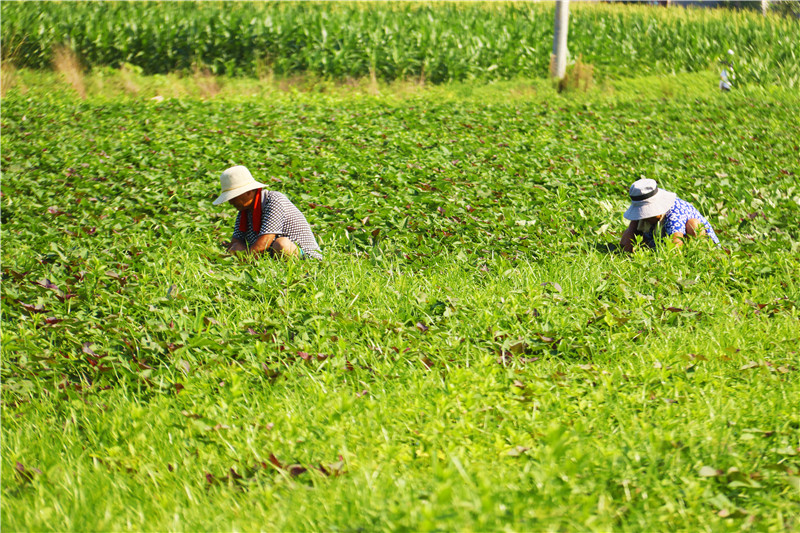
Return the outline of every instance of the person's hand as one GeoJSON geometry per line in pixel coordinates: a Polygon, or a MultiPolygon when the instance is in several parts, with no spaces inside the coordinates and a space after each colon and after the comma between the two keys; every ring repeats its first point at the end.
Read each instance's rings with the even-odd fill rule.
{"type": "Polygon", "coordinates": [[[706,234],[705,227],[700,220],[693,218],[686,221],[685,227],[686,234],[693,237],[706,234]]]}
{"type": "Polygon", "coordinates": [[[238,239],[233,239],[228,249],[228,253],[234,254],[240,252],[247,252],[247,244],[242,241],[238,239]]]}
{"type": "Polygon", "coordinates": [[[631,253],[633,250],[633,241],[636,234],[636,230],[638,221],[631,221],[628,227],[623,233],[620,242],[620,248],[625,252],[631,253]]]}

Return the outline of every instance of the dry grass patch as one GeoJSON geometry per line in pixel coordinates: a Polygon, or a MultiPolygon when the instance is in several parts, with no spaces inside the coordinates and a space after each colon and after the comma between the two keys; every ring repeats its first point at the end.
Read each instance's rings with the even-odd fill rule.
{"type": "Polygon", "coordinates": [[[255,63],[256,76],[262,84],[270,86],[274,81],[274,73],[271,61],[266,57],[258,58],[255,63]]]}
{"type": "Polygon", "coordinates": [[[4,97],[10,89],[14,87],[17,82],[16,67],[10,62],[3,62],[0,66],[0,97],[4,97]]]}
{"type": "Polygon", "coordinates": [[[85,85],[83,69],[77,56],[73,50],[64,44],[54,49],[53,64],[54,69],[59,72],[82,99],[85,99],[87,94],[85,85]]]}
{"type": "Polygon", "coordinates": [[[203,98],[213,98],[221,92],[222,87],[216,76],[213,75],[208,68],[200,68],[199,66],[195,66],[193,79],[203,98]]]}
{"type": "Polygon", "coordinates": [[[568,66],[564,77],[558,81],[557,87],[559,92],[566,92],[574,90],[582,90],[585,92],[589,91],[594,85],[594,66],[583,62],[581,57],[579,56],[573,65],[568,66]]]}
{"type": "Polygon", "coordinates": [[[136,96],[140,93],[140,88],[135,79],[140,73],[135,72],[128,64],[123,64],[120,70],[120,74],[124,90],[131,95],[136,96]]]}
{"type": "Polygon", "coordinates": [[[377,78],[376,71],[374,67],[370,67],[369,74],[369,90],[370,94],[375,95],[380,94],[379,86],[377,78]]]}

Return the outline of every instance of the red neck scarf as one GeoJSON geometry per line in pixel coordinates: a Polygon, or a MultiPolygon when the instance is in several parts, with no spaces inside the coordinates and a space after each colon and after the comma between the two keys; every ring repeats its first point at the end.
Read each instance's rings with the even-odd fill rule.
{"type": "MultiPolygon", "coordinates": [[[[252,226],[253,230],[256,234],[260,231],[262,211],[261,207],[262,189],[258,189],[254,204],[252,210],[252,226]]],[[[244,234],[246,234],[248,227],[247,212],[242,212],[239,223],[239,231],[244,234]]]]}

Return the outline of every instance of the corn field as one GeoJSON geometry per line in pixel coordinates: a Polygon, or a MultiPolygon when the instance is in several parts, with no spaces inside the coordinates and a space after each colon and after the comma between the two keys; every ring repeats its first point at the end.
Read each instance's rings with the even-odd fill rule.
{"type": "MultiPolygon", "coordinates": [[[[217,75],[242,76],[312,74],[331,79],[372,76],[385,80],[417,78],[435,83],[469,79],[539,78],[547,75],[552,43],[553,3],[386,3],[110,2],[6,2],[2,3],[2,57],[19,67],[50,68],[55,48],[65,45],[73,49],[86,68],[132,64],[148,74],[205,69],[217,75]]],[[[570,54],[594,66],[597,77],[622,77],[652,73],[691,72],[713,67],[728,49],[734,49],[737,73],[741,83],[777,84],[791,87],[800,86],[800,24],[795,20],[728,10],[665,8],[622,5],[592,5],[572,3],[569,33],[570,54]]]]}

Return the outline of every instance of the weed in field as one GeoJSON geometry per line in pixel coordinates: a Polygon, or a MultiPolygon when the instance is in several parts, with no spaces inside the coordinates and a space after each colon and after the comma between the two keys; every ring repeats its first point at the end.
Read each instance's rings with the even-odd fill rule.
{"type": "Polygon", "coordinates": [[[221,92],[221,87],[218,78],[212,74],[208,68],[202,68],[196,65],[194,71],[193,78],[196,85],[200,92],[202,98],[212,98],[221,92]]]}
{"type": "Polygon", "coordinates": [[[3,61],[0,65],[0,96],[4,97],[10,89],[14,87],[17,83],[16,68],[10,61],[3,61]]]}
{"type": "Polygon", "coordinates": [[[589,91],[594,85],[594,66],[583,62],[581,57],[579,56],[574,63],[568,66],[564,77],[557,82],[558,92],[566,92],[576,90],[581,90],[585,92],[589,91]]]}
{"type": "Polygon", "coordinates": [[[261,82],[267,85],[272,85],[274,82],[274,72],[270,60],[265,56],[261,56],[256,59],[255,66],[255,77],[261,82]]]}
{"type": "Polygon", "coordinates": [[[137,77],[141,76],[141,69],[131,64],[123,64],[119,70],[120,77],[122,78],[123,86],[125,92],[133,96],[137,96],[140,92],[140,88],[136,81],[135,81],[137,77]]]}
{"type": "Polygon", "coordinates": [[[53,66],[56,71],[60,73],[80,98],[85,99],[87,95],[84,80],[83,69],[77,56],[71,48],[65,45],[55,47],[53,55],[53,66]]]}

